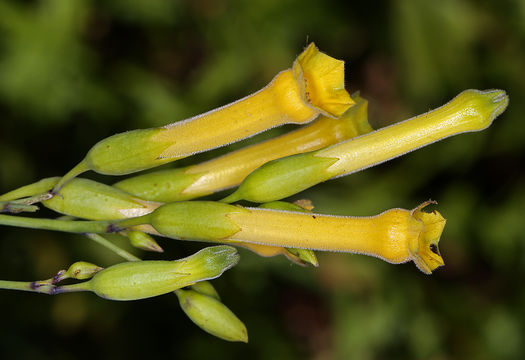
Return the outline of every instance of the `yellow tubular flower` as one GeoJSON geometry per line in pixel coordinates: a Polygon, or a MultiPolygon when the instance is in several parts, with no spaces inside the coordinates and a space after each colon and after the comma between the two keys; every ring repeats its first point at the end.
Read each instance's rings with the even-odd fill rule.
{"type": "Polygon", "coordinates": [[[290,156],[267,163],[250,174],[241,184],[235,192],[222,201],[227,202],[246,200],[256,202],[268,202],[285,198],[331,178],[349,174],[381,163],[439,140],[461,133],[482,130],[490,126],[494,119],[505,110],[508,104],[508,97],[503,90],[480,91],[476,90],[466,90],[441,107],[429,112],[404,121],[317,151],[290,156]]]}
{"type": "Polygon", "coordinates": [[[343,114],[340,119],[335,119],[322,115],[314,122],[306,126],[278,137],[232,152],[212,160],[184,168],[163,170],[137,176],[118,182],[114,186],[131,194],[147,200],[169,202],[175,201],[188,200],[206,195],[238,185],[251,172],[269,161],[295,154],[319,149],[373,131],[368,122],[367,111],[368,102],[356,93],[351,96],[356,104],[343,114]]]}
{"type": "Polygon", "coordinates": [[[289,123],[302,124],[311,121],[321,114],[333,117],[339,117],[354,103],[344,88],[344,62],[320,53],[313,43],[294,61],[293,68],[281,72],[266,87],[255,93],[235,102],[195,117],[158,128],[132,131],[115,135],[101,141],[94,146],[80,163],[64,176],[54,188],[56,193],[67,181],[85,171],[90,170],[109,175],[123,175],[150,168],[240,140],[270,128],[289,123]]]}
{"type": "Polygon", "coordinates": [[[258,208],[249,208],[249,212],[238,212],[227,214],[228,218],[239,227],[239,231],[229,237],[234,240],[247,241],[261,244],[320,250],[349,252],[374,256],[394,264],[413,261],[422,272],[429,274],[444,263],[438,248],[438,243],[446,221],[437,211],[426,213],[421,210],[428,202],[412,210],[392,209],[372,217],[343,217],[267,210],[258,208]]]}
{"type": "Polygon", "coordinates": [[[438,249],[438,243],[446,221],[436,210],[431,213],[422,212],[422,208],[432,202],[426,202],[413,210],[393,209],[372,217],[345,217],[257,208],[247,208],[214,202],[189,201],[172,203],[160,207],[146,218],[135,220],[141,223],[148,223],[164,236],[179,239],[207,241],[229,241],[253,243],[263,245],[331,251],[338,251],[370,255],[395,264],[413,261],[424,273],[429,274],[435,269],[444,264],[438,249]]]}
{"type": "Polygon", "coordinates": [[[335,146],[319,151],[315,156],[320,157],[331,157],[339,159],[327,170],[338,174],[347,174],[366,167],[401,155],[405,153],[448,137],[466,132],[481,131],[490,126],[495,118],[505,110],[508,104],[508,97],[503,90],[492,90],[486,91],[468,90],[463,92],[448,103],[439,108],[427,113],[377,131],[375,137],[362,137],[353,142],[349,141],[336,148],[335,146]]]}

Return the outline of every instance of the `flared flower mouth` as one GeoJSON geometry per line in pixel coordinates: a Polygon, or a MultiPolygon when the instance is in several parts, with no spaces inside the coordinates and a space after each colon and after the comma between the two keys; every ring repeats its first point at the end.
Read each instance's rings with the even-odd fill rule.
{"type": "Polygon", "coordinates": [[[430,274],[436,269],[444,265],[444,261],[439,250],[438,244],[446,222],[443,216],[435,210],[429,213],[422,211],[422,208],[430,204],[435,204],[435,201],[428,201],[415,208],[412,212],[412,217],[422,223],[422,229],[419,235],[415,241],[409,245],[409,251],[413,261],[420,270],[426,274],[430,274]]]}
{"type": "Polygon", "coordinates": [[[347,92],[344,87],[344,61],[338,60],[327,55],[319,51],[313,42],[298,57],[294,62],[293,67],[294,76],[298,84],[303,101],[309,105],[314,107],[324,115],[338,118],[345,112],[355,103],[347,92]]]}

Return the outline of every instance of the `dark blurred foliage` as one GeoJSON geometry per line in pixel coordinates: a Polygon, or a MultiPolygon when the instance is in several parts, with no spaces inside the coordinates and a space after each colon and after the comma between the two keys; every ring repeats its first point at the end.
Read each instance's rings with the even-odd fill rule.
{"type": "MultiPolygon", "coordinates": [[[[214,282],[227,305],[248,325],[250,344],[231,344],[213,338],[194,326],[182,313],[174,295],[127,303],[105,301],[87,293],[51,296],[1,291],[0,358],[5,359],[133,358],[144,357],[235,359],[522,359],[525,355],[525,292],[520,285],[525,273],[524,203],[525,93],[525,2],[521,0],[481,1],[351,1],[275,0],[253,1],[201,0],[26,1],[0,0],[0,194],[44,177],[65,174],[98,140],[121,131],[170,123],[233,101],[264,86],[278,71],[287,68],[310,40],[328,54],[346,61],[348,90],[359,90],[370,102],[370,122],[377,128],[439,106],[466,88],[503,88],[510,94],[510,107],[488,130],[451,138],[372,169],[322,184],[293,198],[312,198],[318,212],[351,215],[372,215],[392,207],[411,208],[430,198],[440,201],[437,207],[449,221],[440,245],[447,266],[426,277],[411,264],[394,266],[373,258],[344,254],[321,254],[319,269],[297,267],[282,258],[265,259],[243,250],[241,263],[214,282]]],[[[79,259],[106,266],[121,260],[80,236],[1,227],[0,240],[0,278],[14,280],[44,279],[79,259]]],[[[140,254],[150,259],[184,257],[203,245],[159,239],[166,251],[164,255],[140,254]]],[[[239,144],[177,162],[175,166],[204,160],[283,131],[279,128],[239,144]]],[[[91,178],[111,183],[115,179],[89,174],[91,178]]]]}

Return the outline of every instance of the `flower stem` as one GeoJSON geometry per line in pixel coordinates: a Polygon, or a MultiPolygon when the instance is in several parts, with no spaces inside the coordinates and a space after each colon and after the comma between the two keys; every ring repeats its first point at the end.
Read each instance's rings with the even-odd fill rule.
{"type": "Polygon", "coordinates": [[[47,282],[30,282],[12,281],[0,280],[0,289],[24,291],[53,295],[61,293],[71,292],[86,291],[90,290],[86,282],[71,285],[57,286],[47,282]]]}
{"type": "Polygon", "coordinates": [[[54,177],[50,178],[46,178],[34,183],[27,185],[21,187],[4,194],[0,196],[0,201],[9,201],[23,198],[27,197],[31,197],[39,194],[46,193],[53,188],[53,186],[61,179],[58,177],[54,177]]]}
{"type": "Polygon", "coordinates": [[[121,220],[107,221],[82,221],[60,220],[22,217],[18,216],[0,215],[0,225],[4,225],[27,228],[41,229],[77,233],[111,233],[121,231],[131,226],[139,225],[148,223],[149,219],[149,215],[121,220]]]}
{"type": "Polygon", "coordinates": [[[85,159],[84,159],[79,163],[61,178],[55,185],[52,190],[52,193],[57,194],[64,185],[77,176],[89,170],[90,170],[90,168],[85,159]]]}
{"type": "Polygon", "coordinates": [[[13,213],[28,212],[35,212],[39,209],[38,207],[34,205],[30,205],[20,204],[8,201],[7,202],[1,201],[0,202],[0,213],[3,212],[13,213]]]}
{"type": "Polygon", "coordinates": [[[102,236],[98,234],[93,233],[89,233],[85,235],[90,239],[112,251],[116,254],[120,256],[128,261],[141,261],[141,259],[137,257],[125,250],[117,246],[102,236]]]}
{"type": "Polygon", "coordinates": [[[53,195],[49,193],[44,193],[36,195],[30,197],[21,199],[6,201],[0,201],[0,212],[18,213],[23,212],[36,212],[39,208],[33,204],[43,201],[47,200],[53,197],[53,195]]]}

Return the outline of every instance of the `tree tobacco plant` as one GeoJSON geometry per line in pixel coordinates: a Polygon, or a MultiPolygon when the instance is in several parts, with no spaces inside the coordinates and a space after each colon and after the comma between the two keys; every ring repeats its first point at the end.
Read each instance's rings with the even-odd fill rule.
{"type": "Polygon", "coordinates": [[[127,131],[102,140],[93,146],[82,160],[62,177],[47,178],[0,195],[0,221],[1,225],[79,233],[123,257],[127,261],[104,268],[81,260],[45,281],[0,281],[0,288],[35,292],[53,295],[68,292],[89,291],[109,300],[137,300],[173,292],[178,298],[181,308],[192,321],[208,333],[228,341],[248,341],[246,326],[225,306],[209,280],[219,277],[239,261],[236,246],[244,247],[264,257],[283,255],[297,264],[319,266],[314,251],[339,251],[374,256],[393,264],[412,261],[426,275],[444,265],[438,244],[447,220],[437,211],[423,211],[432,201],[424,202],[411,210],[391,209],[372,217],[333,216],[313,213],[311,202],[304,200],[292,204],[281,200],[324,181],[365,169],[450,136],[487,128],[507,107],[508,97],[503,90],[466,90],[439,108],[396,124],[373,131],[367,117],[368,102],[357,93],[351,95],[344,89],[344,63],[321,52],[311,43],[295,60],[291,68],[281,72],[263,89],[233,103],[194,117],[157,128],[127,131]],[[124,175],[151,168],[240,140],[273,127],[289,123],[308,124],[294,131],[199,164],[138,175],[109,185],[77,177],[88,170],[110,175],[124,175]],[[117,233],[128,238],[132,245],[143,250],[163,252],[153,236],[215,243],[184,259],[166,261],[143,261],[103,237],[109,233],[117,233]],[[39,203],[63,216],[56,219],[20,216],[20,212],[37,212],[39,203]],[[193,199],[231,188],[237,188],[222,201],[203,201],[193,199]],[[245,207],[233,204],[242,200],[252,202],[255,206],[245,207]],[[78,280],[74,284],[60,285],[64,279],[78,280]]]}

